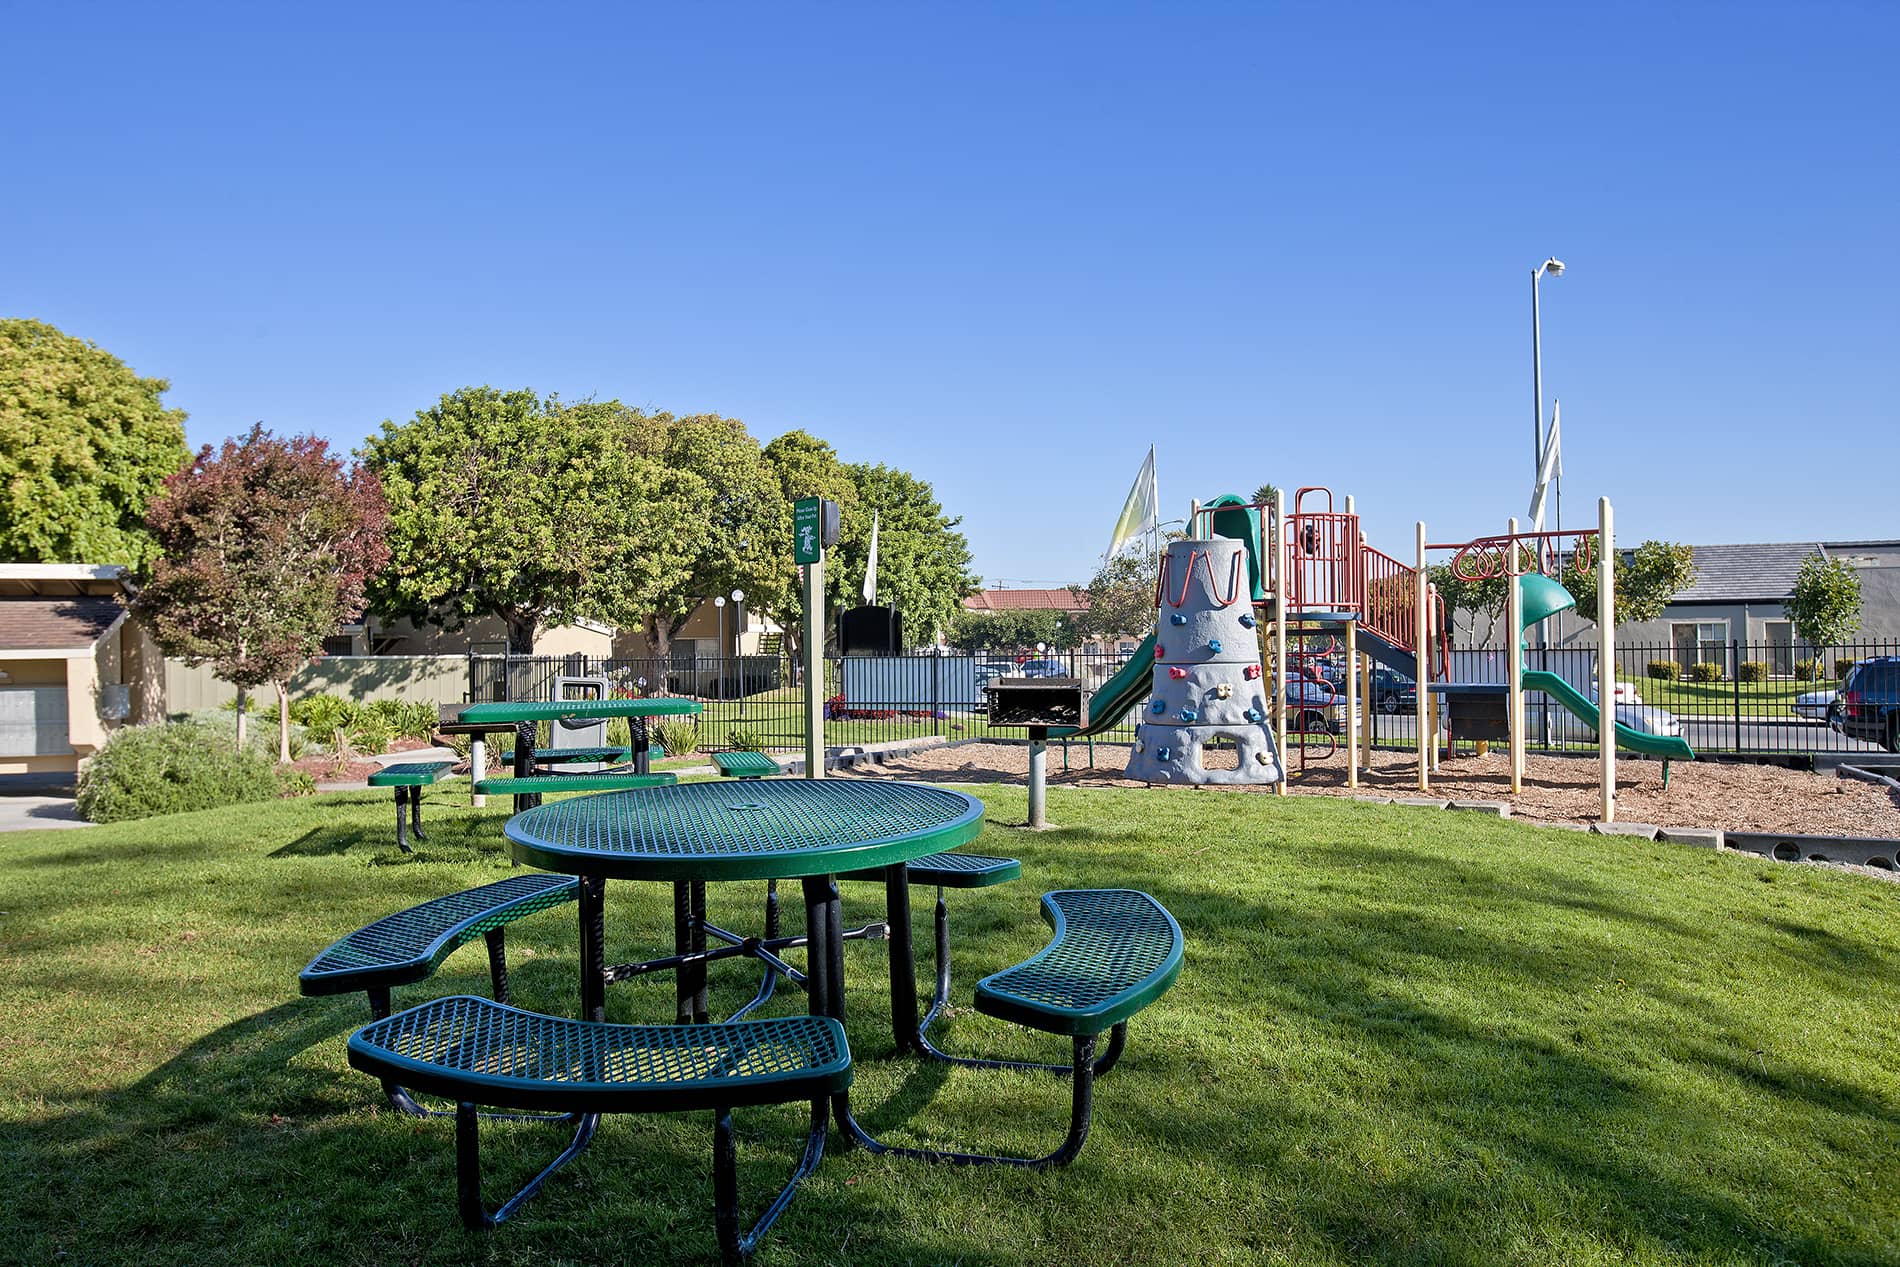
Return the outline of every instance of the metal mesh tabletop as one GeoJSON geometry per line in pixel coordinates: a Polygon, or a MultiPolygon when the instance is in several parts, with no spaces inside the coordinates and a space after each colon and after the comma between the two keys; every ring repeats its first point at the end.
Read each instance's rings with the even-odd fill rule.
{"type": "Polygon", "coordinates": [[[513,724],[528,721],[547,721],[565,719],[623,717],[627,718],[694,714],[702,711],[702,705],[696,701],[675,697],[650,697],[635,699],[487,702],[468,705],[460,711],[458,724],[491,723],[513,724]]]}
{"type": "Polygon", "coordinates": [[[545,805],[515,816],[505,828],[515,858],[543,869],[583,875],[655,880],[729,880],[815,876],[906,862],[973,840],[982,828],[983,804],[967,794],[933,786],[901,782],[782,780],[688,784],[572,799],[545,805]]]}

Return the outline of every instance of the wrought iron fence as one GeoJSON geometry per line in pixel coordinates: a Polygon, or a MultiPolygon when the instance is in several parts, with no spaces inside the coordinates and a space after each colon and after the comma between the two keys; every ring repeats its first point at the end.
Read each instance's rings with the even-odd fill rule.
{"type": "MultiPolygon", "coordinates": [[[[1816,650],[1775,643],[1698,643],[1696,660],[1685,664],[1668,644],[1617,644],[1618,719],[1639,729],[1677,730],[1697,752],[1798,756],[1878,751],[1881,737],[1850,734],[1836,702],[1839,676],[1853,661],[1900,654],[1900,641],[1869,641],[1816,650]]],[[[1125,650],[1080,650],[1031,654],[1008,651],[890,657],[828,657],[824,662],[825,735],[830,746],[875,744],[927,736],[1024,738],[1022,728],[990,728],[984,687],[998,676],[1069,676],[1099,689],[1128,664],[1133,643],[1125,650]]],[[[780,654],[717,658],[470,657],[470,699],[552,699],[561,678],[605,678],[614,694],[685,696],[701,701],[700,742],[709,750],[751,747],[795,752],[804,746],[804,689],[800,666],[780,654]]],[[[1415,744],[1414,693],[1410,679],[1380,668],[1361,714],[1375,746],[1405,748],[1415,744]]],[[[1534,750],[1563,754],[1595,751],[1594,727],[1537,691],[1527,696],[1527,725],[1534,750]]],[[[1590,699],[1595,697],[1595,647],[1576,645],[1526,651],[1527,667],[1555,674],[1590,699]]],[[[1289,730],[1343,730],[1345,695],[1311,685],[1290,687],[1289,730]]],[[[1455,648],[1450,655],[1450,681],[1504,682],[1507,651],[1497,647],[1455,648]]],[[[1137,716],[1131,711],[1098,737],[1106,742],[1132,742],[1137,716]]],[[[1342,667],[1310,654],[1304,662],[1338,682],[1342,667]]]]}

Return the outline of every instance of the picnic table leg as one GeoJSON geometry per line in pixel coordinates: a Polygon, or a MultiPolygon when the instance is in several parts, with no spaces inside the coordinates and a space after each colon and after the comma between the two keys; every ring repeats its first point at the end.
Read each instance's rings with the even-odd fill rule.
{"type": "Polygon", "coordinates": [[[647,718],[636,716],[628,720],[636,774],[650,774],[650,748],[647,718]]]}
{"type": "MultiPolygon", "coordinates": [[[[486,750],[485,735],[478,733],[472,737],[470,761],[471,789],[478,788],[486,777],[486,750]]],[[[486,796],[472,789],[471,807],[482,808],[486,806],[486,796]]]]}
{"type": "Polygon", "coordinates": [[[596,1022],[604,1021],[605,975],[604,928],[604,878],[582,876],[578,888],[578,899],[582,966],[581,989],[581,1012],[586,1019],[596,1022]]]}
{"type": "Polygon", "coordinates": [[[886,868],[886,890],[892,1002],[892,1032],[898,1054],[918,1051],[919,1018],[907,864],[899,863],[886,868]]]}
{"type": "Polygon", "coordinates": [[[396,838],[399,849],[406,854],[413,851],[407,839],[406,804],[406,794],[409,789],[398,785],[394,790],[396,815],[396,838]]]}
{"type": "MultiPolygon", "coordinates": [[[[533,756],[537,735],[537,723],[530,721],[517,722],[513,766],[513,773],[515,778],[528,778],[534,773],[533,756]]],[[[514,795],[514,812],[518,813],[540,806],[542,797],[537,793],[514,795]]]]}
{"type": "Polygon", "coordinates": [[[422,827],[420,808],[422,796],[422,787],[416,786],[409,789],[409,800],[411,823],[411,832],[417,840],[426,840],[422,827]]]}
{"type": "MultiPolygon", "coordinates": [[[[691,928],[691,951],[702,954],[707,948],[706,917],[706,886],[704,881],[696,880],[691,883],[692,921],[691,928]]],[[[694,1022],[700,1024],[709,1023],[708,964],[702,959],[691,967],[687,977],[691,985],[694,1022]]]]}
{"type": "MultiPolygon", "coordinates": [[[[688,881],[675,881],[673,886],[675,953],[682,956],[688,954],[693,948],[694,922],[693,917],[692,883],[688,881]]],[[[689,965],[682,964],[675,968],[676,1023],[684,1025],[695,1023],[695,1000],[696,986],[689,965]]]]}

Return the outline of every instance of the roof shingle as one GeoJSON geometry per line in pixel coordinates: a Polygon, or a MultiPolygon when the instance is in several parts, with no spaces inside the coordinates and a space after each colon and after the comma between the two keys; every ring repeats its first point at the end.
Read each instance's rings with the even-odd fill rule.
{"type": "Polygon", "coordinates": [[[965,610],[988,613],[1007,611],[1042,610],[1062,612],[1082,612],[1090,609],[1088,596],[1065,588],[1049,589],[984,590],[963,599],[965,610]]]}
{"type": "Polygon", "coordinates": [[[26,650],[66,650],[90,647],[119,617],[124,608],[115,598],[97,595],[84,595],[66,598],[25,598],[0,600],[0,652],[26,650]]]}

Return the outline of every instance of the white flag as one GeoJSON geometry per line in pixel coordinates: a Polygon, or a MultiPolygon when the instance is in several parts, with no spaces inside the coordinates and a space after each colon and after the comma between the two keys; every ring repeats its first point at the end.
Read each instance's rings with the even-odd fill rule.
{"type": "Polygon", "coordinates": [[[863,589],[863,601],[866,606],[875,605],[878,559],[878,515],[874,511],[874,520],[870,543],[867,569],[863,589]]]}
{"type": "Polygon", "coordinates": [[[1556,478],[1562,475],[1560,433],[1560,402],[1554,401],[1552,419],[1544,447],[1529,512],[1534,531],[1543,532],[1547,493],[1556,478]]]}
{"type": "Polygon", "coordinates": [[[1151,446],[1117,522],[1108,554],[1112,557],[1127,543],[1154,529],[1157,523],[1158,509],[1158,495],[1154,447],[1151,446]]]}

